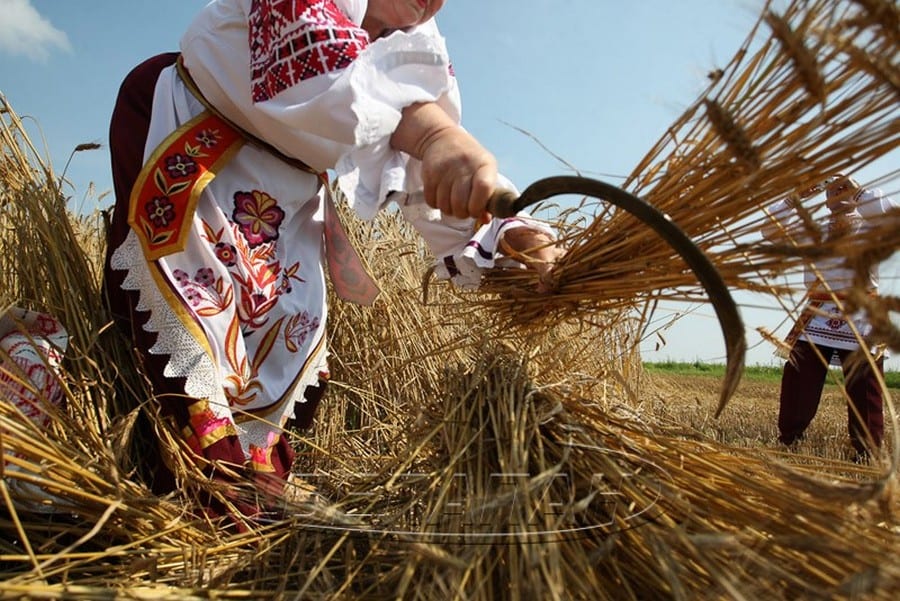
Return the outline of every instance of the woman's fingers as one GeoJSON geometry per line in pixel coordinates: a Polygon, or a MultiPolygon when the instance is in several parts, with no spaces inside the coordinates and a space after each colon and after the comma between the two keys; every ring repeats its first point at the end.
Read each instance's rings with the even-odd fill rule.
{"type": "Polygon", "coordinates": [[[512,229],[507,231],[500,240],[500,247],[502,251],[511,257],[521,262],[528,268],[536,272],[539,277],[538,292],[549,292],[552,278],[552,271],[557,262],[565,255],[565,250],[550,236],[546,232],[525,226],[512,229]]]}
{"type": "Polygon", "coordinates": [[[450,129],[433,138],[423,154],[422,160],[423,164],[422,172],[426,202],[431,206],[458,218],[478,218],[485,212],[488,199],[493,191],[497,177],[497,170],[495,158],[470,135],[461,128],[450,129]]]}
{"type": "Polygon", "coordinates": [[[491,163],[483,166],[477,170],[471,179],[470,188],[468,195],[468,217],[481,218],[487,210],[487,206],[491,196],[494,192],[496,188],[497,176],[497,171],[496,164],[491,156],[491,163]]]}

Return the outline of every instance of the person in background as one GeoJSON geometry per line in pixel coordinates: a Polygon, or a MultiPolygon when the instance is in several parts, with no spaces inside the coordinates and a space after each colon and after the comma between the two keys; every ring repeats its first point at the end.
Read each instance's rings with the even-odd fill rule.
{"type": "MultiPolygon", "coordinates": [[[[779,442],[789,446],[800,440],[817,412],[829,364],[841,365],[848,398],[848,430],[856,462],[866,462],[881,445],[884,431],[882,391],[875,370],[883,374],[884,355],[873,348],[871,360],[866,352],[860,352],[860,339],[865,340],[872,331],[862,312],[849,316],[845,314],[841,301],[853,284],[854,271],[846,266],[842,257],[835,256],[820,260],[804,269],[804,280],[807,290],[806,305],[787,337],[790,353],[783,370],[778,418],[779,442]]],[[[862,238],[873,223],[898,205],[880,190],[863,188],[856,180],[844,173],[839,173],[820,185],[811,187],[800,195],[801,200],[825,190],[828,221],[822,225],[826,240],[862,238]]],[[[762,231],[767,240],[783,235],[799,243],[806,234],[794,200],[785,199],[769,207],[770,222],[762,231]]],[[[878,289],[877,266],[866,275],[869,294],[876,294],[878,289]]]]}
{"type": "Polygon", "coordinates": [[[13,449],[32,446],[28,441],[37,432],[43,432],[50,428],[54,413],[65,407],[65,394],[61,366],[70,336],[60,322],[50,315],[13,306],[0,310],[0,403],[7,405],[2,411],[17,427],[11,430],[3,429],[3,464],[2,479],[12,494],[8,497],[18,509],[51,514],[65,505],[65,501],[53,495],[40,485],[41,471],[45,469],[39,453],[34,456],[13,449]],[[24,466],[9,460],[13,458],[25,459],[24,466]],[[23,424],[25,420],[31,421],[30,425],[23,424]]]}
{"type": "MultiPolygon", "coordinates": [[[[338,296],[367,305],[379,293],[348,243],[332,205],[331,186],[336,184],[360,218],[371,219],[392,201],[425,238],[436,260],[436,275],[465,287],[478,286],[482,271],[510,258],[498,250],[500,244],[528,258],[527,266],[545,275],[559,255],[551,230],[526,215],[492,220],[486,209],[490,196],[500,188],[515,188],[498,173],[495,157],[460,125],[460,94],[446,47],[434,19],[444,0],[214,0],[202,9],[181,39],[180,52],[156,55],[138,66],[123,80],[111,120],[110,145],[116,199],[109,236],[104,280],[111,311],[133,341],[164,415],[207,476],[223,484],[254,481],[257,500],[225,493],[232,507],[214,494],[204,501],[209,515],[255,516],[273,506],[286,493],[294,454],[284,429],[290,419],[299,427],[310,426],[327,377],[325,263],[338,296]]],[[[157,494],[178,489],[177,471],[160,464],[152,484],[157,494]]]]}

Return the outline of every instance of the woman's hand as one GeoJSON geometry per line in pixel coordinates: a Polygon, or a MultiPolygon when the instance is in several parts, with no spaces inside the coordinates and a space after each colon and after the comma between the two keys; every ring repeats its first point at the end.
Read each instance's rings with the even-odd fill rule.
{"type": "Polygon", "coordinates": [[[457,218],[479,218],[483,216],[497,180],[497,165],[493,155],[481,146],[473,137],[460,127],[453,127],[438,132],[429,140],[422,156],[422,171],[425,199],[429,205],[457,218]]]}
{"type": "MultiPolygon", "coordinates": [[[[487,212],[488,203],[495,190],[498,176],[496,160],[477,140],[451,119],[441,107],[434,103],[419,103],[404,108],[400,122],[391,139],[391,146],[421,160],[425,199],[427,204],[457,218],[483,218],[487,212]]],[[[509,229],[500,241],[501,251],[537,272],[540,278],[539,291],[549,290],[551,269],[564,252],[546,232],[525,226],[509,229]]]]}
{"type": "Polygon", "coordinates": [[[523,263],[526,267],[535,271],[539,276],[538,292],[548,292],[551,288],[551,276],[553,267],[565,254],[565,250],[556,242],[554,238],[544,231],[526,226],[514,228],[506,231],[500,241],[499,245],[501,250],[510,257],[523,263]]]}
{"type": "Polygon", "coordinates": [[[421,160],[425,199],[428,205],[456,218],[481,218],[485,213],[488,201],[495,188],[497,177],[497,166],[495,158],[472,136],[450,118],[441,107],[434,103],[421,103],[405,107],[399,126],[391,138],[392,146],[421,160]]]}

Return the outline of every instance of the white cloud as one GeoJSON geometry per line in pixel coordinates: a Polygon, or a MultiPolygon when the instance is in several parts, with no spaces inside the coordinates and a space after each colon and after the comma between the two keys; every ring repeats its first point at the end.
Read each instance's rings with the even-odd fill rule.
{"type": "Polygon", "coordinates": [[[31,5],[30,0],[0,0],[0,12],[3,16],[0,20],[0,52],[15,55],[23,55],[33,60],[44,62],[48,58],[51,50],[55,48],[69,52],[71,48],[67,35],[62,31],[56,28],[31,5]]]}

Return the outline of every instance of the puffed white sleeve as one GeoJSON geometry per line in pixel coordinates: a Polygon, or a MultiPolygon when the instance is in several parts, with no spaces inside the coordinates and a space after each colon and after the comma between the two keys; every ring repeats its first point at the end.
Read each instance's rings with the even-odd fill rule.
{"type": "Polygon", "coordinates": [[[403,108],[419,102],[437,102],[457,123],[460,118],[459,99],[445,43],[433,20],[406,31],[396,31],[372,42],[360,26],[361,12],[338,0],[310,0],[298,4],[243,0],[215,0],[203,9],[180,41],[185,66],[208,101],[239,126],[289,155],[320,171],[335,170],[343,192],[362,218],[371,218],[384,203],[389,191],[410,189],[415,182],[407,182],[407,155],[390,147],[390,138],[399,124],[403,108]]]}
{"type": "MultiPolygon", "coordinates": [[[[450,216],[428,206],[421,192],[396,194],[391,197],[399,206],[405,219],[412,224],[425,241],[434,258],[434,274],[440,280],[450,280],[456,285],[465,289],[477,288],[481,284],[483,271],[497,266],[508,268],[526,268],[521,263],[504,255],[499,249],[499,244],[504,234],[511,229],[526,227],[537,229],[555,239],[555,231],[546,224],[523,212],[511,218],[495,218],[486,223],[482,224],[471,218],[461,219],[450,216]]],[[[497,186],[517,192],[513,184],[501,175],[497,186]]]]}
{"type": "Polygon", "coordinates": [[[799,221],[792,199],[783,199],[773,203],[764,209],[765,217],[761,227],[761,234],[766,239],[771,240],[794,233],[799,221]]]}
{"type": "Polygon", "coordinates": [[[900,204],[891,197],[884,194],[882,190],[877,188],[867,188],[862,190],[857,198],[857,209],[862,216],[867,219],[876,218],[892,211],[900,210],[900,204]]]}

